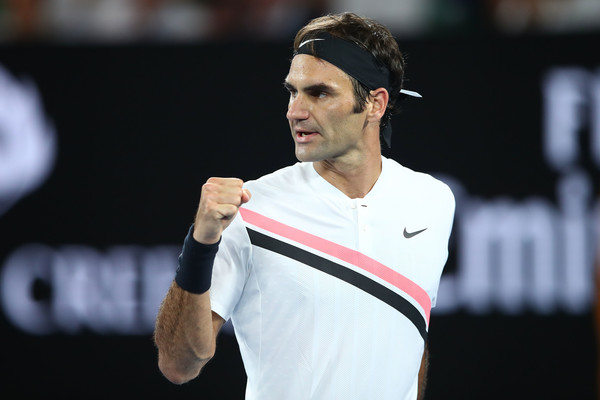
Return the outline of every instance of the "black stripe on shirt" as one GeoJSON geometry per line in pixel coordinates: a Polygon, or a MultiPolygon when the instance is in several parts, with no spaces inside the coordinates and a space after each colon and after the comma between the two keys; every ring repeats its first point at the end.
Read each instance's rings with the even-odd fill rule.
{"type": "Polygon", "coordinates": [[[384,286],[361,274],[353,270],[317,255],[284,242],[251,229],[247,228],[248,233],[252,244],[290,258],[342,280],[368,293],[386,303],[401,313],[411,321],[415,326],[424,340],[426,340],[427,334],[426,324],[422,315],[415,306],[398,294],[384,286]]]}

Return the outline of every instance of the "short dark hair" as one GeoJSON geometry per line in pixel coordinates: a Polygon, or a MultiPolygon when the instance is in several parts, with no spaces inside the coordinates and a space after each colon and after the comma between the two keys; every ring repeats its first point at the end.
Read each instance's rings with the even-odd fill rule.
{"type": "MultiPolygon", "coordinates": [[[[403,55],[399,48],[396,40],[388,28],[375,20],[359,16],[349,11],[337,14],[328,14],[314,19],[298,31],[294,40],[294,52],[297,51],[302,42],[323,32],[351,41],[369,52],[390,70],[390,85],[391,89],[387,108],[381,120],[380,127],[385,126],[393,114],[397,112],[397,102],[403,82],[405,63],[403,55]]],[[[354,78],[349,76],[353,85],[356,101],[355,112],[362,112],[371,91],[354,78]]]]}

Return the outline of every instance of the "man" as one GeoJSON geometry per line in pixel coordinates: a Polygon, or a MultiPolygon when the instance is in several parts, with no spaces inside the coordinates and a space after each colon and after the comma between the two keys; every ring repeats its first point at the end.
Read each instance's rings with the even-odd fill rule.
{"type": "Polygon", "coordinates": [[[348,13],[318,17],[298,32],[294,45],[295,52],[284,84],[290,94],[287,115],[299,163],[246,183],[234,178],[211,178],[203,186],[196,219],[185,240],[176,276],[162,305],[156,321],[155,339],[161,372],[174,383],[183,383],[196,377],[215,352],[217,333],[227,319],[232,319],[248,379],[245,399],[416,399],[422,397],[426,363],[425,346],[430,311],[435,299],[447,252],[454,211],[454,197],[447,186],[428,175],[415,172],[381,155],[380,131],[388,145],[391,138],[389,119],[402,95],[415,93],[402,90],[404,64],[398,46],[389,31],[377,22],[348,13]]]}

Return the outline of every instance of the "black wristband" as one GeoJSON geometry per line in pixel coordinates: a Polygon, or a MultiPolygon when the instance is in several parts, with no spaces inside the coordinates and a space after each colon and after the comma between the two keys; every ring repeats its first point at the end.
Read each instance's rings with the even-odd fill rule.
{"type": "Polygon", "coordinates": [[[175,278],[176,283],[183,289],[189,292],[197,294],[201,294],[209,290],[211,283],[213,265],[220,241],[211,245],[207,245],[197,242],[193,237],[194,224],[189,230],[184,242],[181,254],[178,259],[178,266],[175,278]]]}

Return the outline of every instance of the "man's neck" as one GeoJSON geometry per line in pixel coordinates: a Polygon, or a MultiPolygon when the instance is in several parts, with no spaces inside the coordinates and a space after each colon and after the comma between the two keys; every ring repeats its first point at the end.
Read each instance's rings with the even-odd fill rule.
{"type": "Polygon", "coordinates": [[[327,181],[350,198],[363,198],[368,194],[375,184],[381,173],[382,167],[381,154],[377,153],[365,157],[364,159],[348,162],[341,160],[325,160],[313,163],[314,167],[318,174],[327,181]]]}

